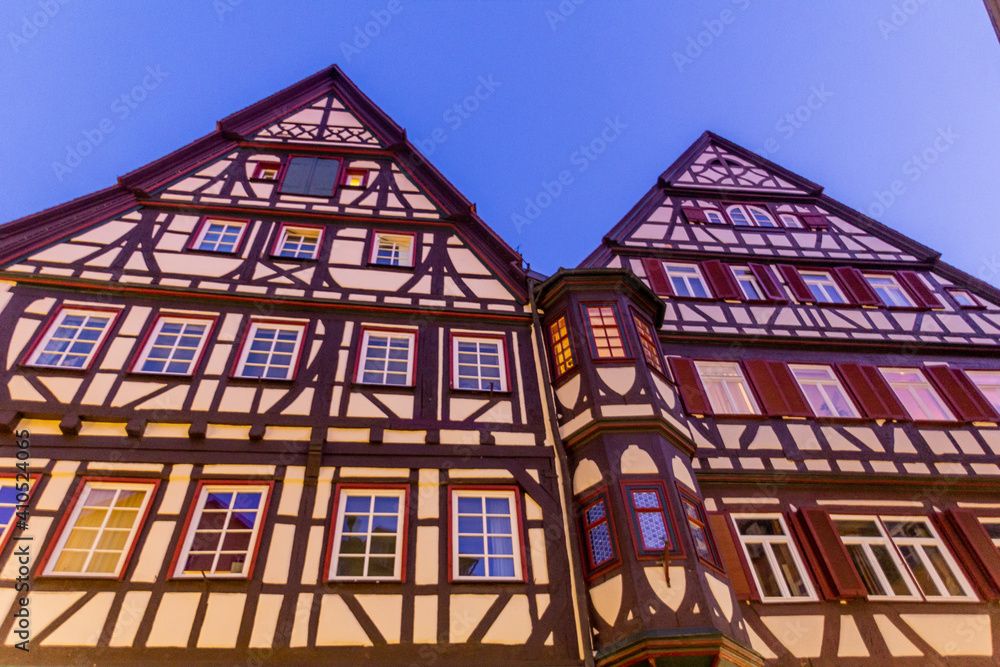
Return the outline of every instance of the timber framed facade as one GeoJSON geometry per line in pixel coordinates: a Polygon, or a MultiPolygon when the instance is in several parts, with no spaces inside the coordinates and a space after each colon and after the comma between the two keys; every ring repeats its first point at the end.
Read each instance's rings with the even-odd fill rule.
{"type": "Polygon", "coordinates": [[[1000,654],[1000,512],[995,475],[1000,475],[1000,292],[942,263],[936,253],[823,195],[822,188],[709,132],[690,147],[579,267],[540,277],[477,216],[474,206],[408,143],[405,133],[333,66],[219,122],[215,132],[120,179],[114,187],[0,227],[0,430],[0,610],[0,655],[27,664],[307,664],[364,661],[374,664],[737,665],[827,663],[976,664],[1000,654]],[[18,652],[18,544],[30,548],[31,653],[18,652]],[[17,527],[17,441],[30,441],[27,530],[17,527]]]}

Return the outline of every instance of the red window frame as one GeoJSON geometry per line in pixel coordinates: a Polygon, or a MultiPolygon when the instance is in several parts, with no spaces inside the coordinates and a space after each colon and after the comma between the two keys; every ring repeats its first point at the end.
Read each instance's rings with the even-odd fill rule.
{"type": "Polygon", "coordinates": [[[76,487],[62,515],[51,540],[41,557],[35,564],[35,576],[50,578],[58,578],[112,580],[123,581],[128,570],[130,562],[138,544],[141,542],[146,521],[156,500],[161,480],[156,478],[104,477],[86,476],[76,480],[76,487]],[[134,538],[122,560],[121,568],[117,575],[94,576],[82,576],[72,573],[44,573],[58,545],[84,489],[91,482],[95,483],[148,485],[152,487],[149,498],[142,516],[137,519],[134,538]]]}
{"type": "Polygon", "coordinates": [[[400,270],[413,269],[417,261],[417,234],[412,232],[400,232],[383,229],[374,229],[368,241],[367,258],[367,266],[371,268],[394,270],[400,270]],[[377,239],[380,235],[406,237],[411,237],[410,260],[409,264],[400,264],[396,265],[388,264],[379,264],[375,262],[378,249],[377,239]]]}
{"type": "Polygon", "coordinates": [[[342,170],[342,175],[340,183],[341,187],[354,188],[364,188],[368,185],[371,172],[371,169],[359,168],[347,168],[342,170]],[[353,185],[349,183],[352,176],[361,176],[361,183],[357,185],[353,185]]]}
{"type": "MultiPolygon", "coordinates": [[[[0,473],[0,484],[10,482],[14,487],[16,493],[27,493],[27,499],[24,503],[19,502],[15,505],[14,512],[11,517],[9,525],[4,528],[0,529],[0,553],[2,553],[7,543],[15,533],[18,519],[17,510],[18,504],[29,508],[37,485],[37,476],[32,477],[30,469],[27,474],[23,472],[0,473]],[[29,484],[26,492],[19,491],[18,486],[25,483],[29,484]]],[[[16,440],[20,440],[17,435],[18,431],[15,430],[13,435],[16,440]]],[[[30,459],[16,459],[20,462],[23,461],[27,463],[30,459]]]]}
{"type": "Polygon", "coordinates": [[[270,255],[273,259],[280,261],[314,261],[319,258],[324,236],[325,228],[319,225],[315,225],[286,222],[282,222],[278,227],[271,246],[270,255]],[[314,230],[318,232],[315,254],[311,257],[284,257],[279,255],[286,229],[314,230]]]}
{"type": "Polygon", "coordinates": [[[669,498],[667,486],[662,480],[650,479],[628,479],[620,481],[620,488],[630,520],[629,524],[636,560],[659,560],[663,558],[665,550],[670,558],[683,557],[684,549],[678,537],[675,519],[669,498]],[[667,534],[667,549],[651,549],[646,546],[639,518],[640,514],[657,514],[662,516],[667,534]],[[654,492],[660,503],[660,508],[636,508],[633,492],[654,492]]]}
{"type": "Polygon", "coordinates": [[[660,347],[658,338],[652,324],[632,308],[632,315],[641,349],[648,366],[659,375],[666,379],[665,365],[660,347]],[[644,328],[647,335],[643,336],[644,328]]]}
{"type": "Polygon", "coordinates": [[[709,524],[703,502],[693,493],[678,483],[676,486],[682,505],[681,509],[693,541],[692,525],[696,525],[702,529],[705,535],[707,546],[713,560],[706,560],[695,547],[695,555],[703,564],[720,573],[724,574],[719,551],[709,524]],[[693,509],[698,513],[698,518],[692,517],[687,511],[687,506],[693,509]]]}
{"type": "Polygon", "coordinates": [[[241,252],[243,243],[246,237],[250,223],[249,219],[245,219],[213,216],[203,216],[196,227],[194,232],[191,236],[188,244],[185,250],[221,255],[237,255],[241,252]],[[241,230],[232,251],[222,251],[218,250],[202,249],[198,247],[202,236],[207,226],[211,221],[231,223],[239,223],[241,226],[241,230]]]}
{"type": "MultiPolygon", "coordinates": [[[[596,363],[622,363],[634,361],[626,338],[617,304],[610,302],[587,302],[580,305],[587,332],[592,361],[596,363]],[[615,325],[624,356],[617,357],[598,356],[594,327],[590,318],[589,310],[593,308],[604,308],[610,306],[615,321],[615,325]]],[[[608,329],[608,325],[602,325],[601,329],[608,329]]]]}
{"type": "Polygon", "coordinates": [[[521,488],[515,485],[470,485],[456,484],[447,486],[447,520],[448,538],[447,542],[448,556],[447,570],[449,583],[466,583],[479,584],[488,582],[502,585],[508,583],[529,582],[528,576],[526,550],[526,538],[524,528],[524,519],[521,496],[522,492],[521,488]],[[520,579],[496,578],[488,577],[466,578],[456,578],[455,574],[457,563],[457,545],[455,539],[458,526],[454,521],[453,505],[456,491],[487,491],[509,492],[513,494],[514,502],[513,510],[517,516],[517,522],[516,527],[512,525],[512,530],[517,530],[518,544],[520,552],[520,579]]]}
{"type": "Polygon", "coordinates": [[[408,535],[410,510],[410,484],[360,483],[338,483],[334,489],[327,536],[325,542],[326,551],[323,561],[323,581],[341,583],[353,581],[364,582],[405,583],[407,571],[408,535]],[[369,490],[376,494],[381,490],[403,491],[402,522],[400,529],[400,579],[376,579],[364,577],[354,579],[341,577],[337,578],[333,577],[331,570],[335,546],[334,542],[337,532],[337,519],[343,490],[369,490]]]}
{"type": "Polygon", "coordinates": [[[478,392],[496,394],[512,392],[511,371],[506,335],[490,333],[460,332],[451,331],[449,335],[449,356],[450,388],[455,391],[464,392],[478,392]],[[501,379],[505,382],[501,389],[483,390],[485,389],[462,388],[457,386],[457,339],[499,340],[501,346],[504,369],[501,379]]]}
{"type": "Polygon", "coordinates": [[[382,327],[362,326],[358,340],[357,354],[355,360],[353,377],[356,384],[372,387],[414,387],[415,381],[419,333],[417,329],[399,329],[388,327],[382,327]],[[412,336],[411,359],[406,385],[395,385],[364,382],[362,378],[365,346],[365,335],[370,332],[412,336]]]}
{"type": "Polygon", "coordinates": [[[61,303],[49,317],[31,344],[21,358],[20,365],[33,368],[75,372],[87,371],[92,367],[115,328],[122,313],[122,309],[96,306],[61,303]],[[31,360],[41,343],[60,320],[60,315],[65,310],[71,310],[88,311],[98,313],[112,313],[111,320],[101,336],[97,341],[91,354],[85,366],[78,368],[40,365],[32,362],[31,360]]]}
{"type": "Polygon", "coordinates": [[[308,331],[308,323],[302,322],[291,322],[278,319],[250,318],[243,329],[241,341],[233,361],[229,376],[231,379],[242,380],[278,382],[289,382],[295,380],[306,342],[308,331]],[[238,374],[244,350],[250,341],[250,334],[258,324],[269,325],[282,325],[292,328],[299,328],[301,332],[298,348],[295,357],[290,367],[291,376],[287,378],[270,378],[245,376],[238,374]]]}
{"type": "Polygon", "coordinates": [[[587,571],[587,580],[589,581],[619,566],[621,562],[616,531],[613,523],[607,489],[603,487],[582,498],[578,503],[582,542],[582,548],[587,571]],[[602,524],[607,524],[612,554],[611,559],[599,564],[595,564],[590,536],[590,532],[602,524]],[[593,522],[588,522],[587,513],[590,508],[602,502],[606,512],[603,518],[593,522]]]}
{"type": "Polygon", "coordinates": [[[144,375],[171,377],[192,377],[198,370],[212,339],[218,320],[218,315],[197,315],[186,313],[161,312],[160,311],[156,316],[143,337],[132,360],[128,372],[144,375]],[[190,371],[185,374],[147,371],[143,371],[138,367],[147,351],[147,346],[151,345],[153,334],[157,330],[157,326],[162,319],[204,320],[210,323],[206,331],[204,341],[196,358],[192,360],[190,371]]]}
{"type": "Polygon", "coordinates": [[[550,360],[554,381],[559,380],[577,370],[576,358],[569,324],[568,311],[564,311],[551,319],[546,325],[546,337],[550,354],[550,360]],[[565,343],[564,351],[565,355],[564,360],[568,360],[564,371],[559,372],[559,362],[557,356],[557,346],[561,343],[565,343]],[[553,329],[561,320],[564,324],[565,335],[554,338],[553,329]]]}
{"type": "Polygon", "coordinates": [[[946,288],[945,290],[959,308],[963,310],[982,310],[986,308],[986,306],[984,302],[969,290],[962,288],[946,288]],[[963,305],[959,303],[955,296],[956,293],[962,293],[968,296],[972,301],[974,305],[963,305]]]}
{"type": "Polygon", "coordinates": [[[268,160],[261,160],[256,162],[253,173],[252,180],[267,182],[278,182],[282,176],[284,164],[282,161],[268,160]],[[268,178],[262,175],[263,170],[274,167],[276,175],[272,178],[268,178]]]}
{"type": "Polygon", "coordinates": [[[177,575],[176,570],[186,542],[193,518],[197,509],[196,505],[200,498],[204,486],[264,486],[268,488],[258,514],[261,525],[257,532],[256,539],[252,549],[248,551],[249,558],[245,577],[226,577],[202,573],[202,577],[223,580],[251,580],[259,551],[263,533],[267,523],[270,501],[273,494],[274,480],[246,479],[225,479],[221,480],[203,479],[198,481],[193,497],[193,503],[186,516],[168,571],[168,580],[199,580],[192,575],[188,576],[177,575]]]}

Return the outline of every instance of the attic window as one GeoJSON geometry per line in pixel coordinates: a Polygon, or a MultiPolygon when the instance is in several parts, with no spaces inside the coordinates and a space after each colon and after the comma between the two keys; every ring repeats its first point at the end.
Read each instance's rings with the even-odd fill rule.
{"type": "Polygon", "coordinates": [[[370,263],[377,265],[407,267],[413,267],[413,254],[414,236],[407,234],[393,234],[376,232],[371,253],[370,263]]]}
{"type": "Polygon", "coordinates": [[[792,214],[781,214],[780,218],[783,224],[787,228],[802,228],[803,226],[801,222],[797,216],[792,214]]]}
{"type": "Polygon", "coordinates": [[[365,169],[346,169],[342,184],[344,187],[360,188],[365,187],[368,183],[369,171],[365,169]]]}
{"type": "Polygon", "coordinates": [[[280,192],[284,194],[293,194],[324,197],[331,197],[337,184],[340,167],[340,160],[309,157],[294,157],[290,161],[281,183],[280,192]]]}
{"type": "Polygon", "coordinates": [[[281,167],[281,163],[272,161],[257,162],[252,179],[266,181],[277,181],[281,167]]]}

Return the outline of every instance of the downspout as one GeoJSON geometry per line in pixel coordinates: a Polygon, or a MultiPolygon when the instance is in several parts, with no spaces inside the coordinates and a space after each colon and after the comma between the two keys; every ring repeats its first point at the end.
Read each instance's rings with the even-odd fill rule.
{"type": "Polygon", "coordinates": [[[578,647],[586,667],[594,667],[594,654],[590,629],[582,567],[579,557],[579,538],[576,522],[571,516],[570,509],[574,504],[569,484],[570,476],[568,462],[556,420],[556,406],[551,389],[552,385],[548,366],[540,352],[545,349],[544,340],[539,338],[542,334],[542,330],[535,297],[535,279],[528,277],[528,290],[534,333],[532,340],[535,362],[543,381],[543,393],[547,399],[542,402],[546,430],[554,445],[558,462],[556,469],[564,525],[566,529],[566,543],[567,555],[570,565],[570,574],[575,603],[574,614],[578,631],[578,647]]]}

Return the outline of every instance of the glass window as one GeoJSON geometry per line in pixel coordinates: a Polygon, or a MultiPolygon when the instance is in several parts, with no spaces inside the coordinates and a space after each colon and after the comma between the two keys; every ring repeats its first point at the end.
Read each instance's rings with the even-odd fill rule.
{"type": "Polygon", "coordinates": [[[799,229],[804,228],[798,216],[791,214],[782,214],[779,216],[784,227],[789,228],[795,228],[799,229]]]}
{"type": "Polygon", "coordinates": [[[586,306],[584,310],[589,326],[591,338],[593,356],[597,359],[618,359],[627,358],[628,353],[621,335],[616,306],[610,305],[603,305],[601,306],[586,306]]]}
{"type": "Polygon", "coordinates": [[[413,358],[415,333],[365,330],[363,334],[360,366],[358,381],[367,384],[409,386],[413,385],[413,358]]]}
{"type": "Polygon", "coordinates": [[[16,523],[16,516],[19,505],[27,505],[26,498],[21,496],[25,502],[18,502],[19,493],[27,493],[27,491],[19,492],[16,485],[24,482],[17,482],[14,477],[0,479],[0,548],[5,544],[16,523]]]}
{"type": "Polygon", "coordinates": [[[238,366],[236,377],[287,380],[293,377],[304,328],[299,326],[263,323],[254,322],[251,326],[247,336],[238,366]]]}
{"type": "Polygon", "coordinates": [[[522,576],[518,528],[517,505],[514,491],[452,491],[452,533],[454,548],[453,579],[497,579],[520,580],[522,576]]]}
{"type": "Polygon", "coordinates": [[[952,297],[961,308],[980,308],[983,306],[976,297],[967,290],[960,290],[950,289],[948,291],[952,297]]]}
{"type": "Polygon", "coordinates": [[[719,362],[697,361],[696,366],[714,412],[721,414],[760,414],[759,409],[753,396],[748,383],[737,362],[719,362]]]}
{"type": "Polygon", "coordinates": [[[305,259],[315,259],[317,255],[321,233],[318,229],[284,226],[282,228],[275,256],[284,258],[305,259]]]}
{"type": "Polygon", "coordinates": [[[720,211],[712,209],[703,209],[703,212],[708,222],[714,224],[725,224],[725,219],[720,211]]]}
{"type": "Polygon", "coordinates": [[[569,337],[566,316],[562,315],[549,325],[549,337],[556,379],[571,370],[575,367],[571,342],[569,337]]]}
{"type": "Polygon", "coordinates": [[[134,370],[143,373],[162,373],[180,375],[190,375],[202,353],[212,321],[203,319],[189,320],[173,317],[161,316],[157,320],[137,363],[134,370]]]}
{"type": "Polygon", "coordinates": [[[891,598],[895,597],[916,598],[916,592],[902,562],[880,523],[875,517],[832,517],[835,525],[852,561],[861,577],[869,594],[869,598],[891,598]]]}
{"type": "Polygon", "coordinates": [[[836,282],[830,274],[826,272],[815,272],[803,271],[799,274],[818,303],[825,303],[844,304],[848,302],[836,282]]]}
{"type": "Polygon", "coordinates": [[[43,573],[50,575],[68,575],[90,577],[116,577],[121,573],[125,560],[137,535],[155,485],[151,484],[100,482],[86,481],[43,573]]]}
{"type": "Polygon", "coordinates": [[[617,560],[615,544],[611,530],[606,498],[603,493],[582,507],[583,534],[586,543],[589,569],[594,570],[617,560]]]}
{"type": "Polygon", "coordinates": [[[268,486],[253,485],[205,484],[201,488],[187,535],[184,541],[174,576],[183,577],[199,577],[203,576],[245,578],[249,575],[250,565],[258,540],[258,534],[263,521],[263,511],[268,492],[268,486]]]}
{"type": "Polygon", "coordinates": [[[968,376],[983,394],[996,411],[1000,412],[1000,371],[966,371],[968,376]]]}
{"type": "Polygon", "coordinates": [[[704,298],[711,298],[711,294],[698,266],[694,264],[686,264],[664,263],[664,268],[675,296],[681,297],[704,298]]]}
{"type": "Polygon", "coordinates": [[[891,368],[879,368],[880,372],[893,390],[896,396],[903,405],[912,419],[917,420],[953,421],[954,417],[919,369],[891,368]]]}
{"type": "Polygon", "coordinates": [[[993,543],[1000,549],[1000,518],[979,518],[982,524],[993,543]]]}
{"type": "Polygon", "coordinates": [[[819,417],[833,417],[856,418],[860,416],[848,395],[831,367],[825,366],[789,365],[790,369],[807,399],[815,415],[819,417]]]}
{"type": "Polygon", "coordinates": [[[763,300],[765,299],[764,293],[755,275],[749,267],[732,266],[731,268],[738,283],[746,299],[750,301],[763,300]]]}
{"type": "Polygon", "coordinates": [[[778,226],[769,212],[762,208],[754,206],[749,206],[748,209],[756,225],[760,227],[776,227],[778,226]]]}
{"type": "Polygon", "coordinates": [[[345,174],[344,185],[348,187],[364,187],[367,183],[369,172],[365,169],[348,169],[345,174]]]}
{"type": "Polygon", "coordinates": [[[358,579],[401,580],[401,563],[403,555],[405,490],[373,489],[344,489],[339,492],[336,526],[331,554],[330,579],[358,579]]]}
{"type": "Polygon", "coordinates": [[[413,236],[380,233],[376,233],[372,250],[371,263],[376,265],[413,267],[413,236]]]}
{"type": "Polygon", "coordinates": [[[258,162],[255,168],[253,178],[259,180],[272,181],[276,181],[280,172],[281,166],[281,162],[267,161],[261,161],[263,162],[258,162]]]}
{"type": "Polygon", "coordinates": [[[209,218],[205,220],[201,227],[199,234],[194,244],[194,248],[198,250],[225,253],[234,253],[240,241],[246,226],[246,221],[221,220],[209,218]]]}
{"type": "Polygon", "coordinates": [[[742,206],[731,206],[726,209],[726,211],[732,223],[737,226],[752,226],[753,224],[751,220],[742,206]]]}
{"type": "Polygon", "coordinates": [[[719,568],[719,561],[716,549],[710,534],[702,505],[696,498],[681,490],[680,496],[685,515],[698,558],[705,563],[719,568]]]}
{"type": "Polygon", "coordinates": [[[453,337],[453,388],[489,391],[507,391],[504,341],[498,338],[485,338],[453,337]]]}
{"type": "Polygon", "coordinates": [[[780,514],[762,515],[734,515],[733,518],[741,544],[763,601],[815,600],[815,594],[798,551],[780,514]]]}
{"type": "Polygon", "coordinates": [[[637,482],[623,485],[626,502],[632,521],[632,525],[636,541],[636,550],[639,556],[649,556],[662,557],[666,551],[673,554],[680,553],[679,545],[674,534],[674,527],[667,507],[665,490],[661,484],[637,482]]]}
{"type": "Polygon", "coordinates": [[[639,337],[641,347],[646,361],[649,366],[661,374],[664,374],[664,369],[659,347],[658,341],[650,325],[644,320],[633,314],[633,317],[639,337]]]}
{"type": "Polygon", "coordinates": [[[913,307],[915,305],[903,288],[899,284],[893,276],[883,275],[873,275],[865,274],[866,279],[884,304],[889,307],[913,307]]]}
{"type": "Polygon", "coordinates": [[[28,365],[73,369],[87,369],[104,340],[117,313],[66,308],[58,311],[55,317],[29,358],[28,365]]]}

